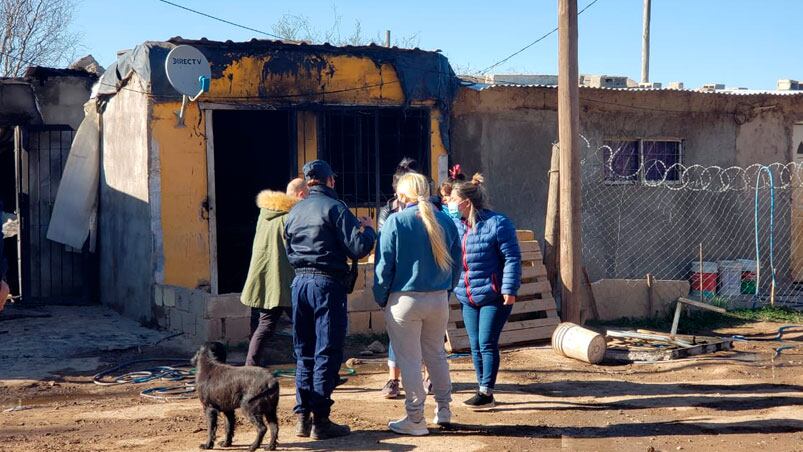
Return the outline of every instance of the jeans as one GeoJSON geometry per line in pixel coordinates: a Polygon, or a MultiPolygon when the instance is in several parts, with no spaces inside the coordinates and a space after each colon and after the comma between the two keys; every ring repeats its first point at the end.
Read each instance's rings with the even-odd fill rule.
{"type": "Polygon", "coordinates": [[[397,363],[400,368],[405,395],[405,406],[408,418],[415,423],[424,420],[424,405],[427,393],[424,387],[421,366],[422,358],[429,372],[437,408],[448,408],[451,398],[451,383],[448,364],[443,341],[448,321],[449,313],[448,300],[446,291],[436,292],[399,292],[391,293],[385,312],[387,330],[396,350],[397,363]]]}
{"type": "Polygon", "coordinates": [[[336,384],[343,359],[343,350],[347,329],[346,288],[341,282],[324,275],[297,275],[292,285],[293,321],[293,337],[296,360],[296,405],[293,411],[298,414],[311,414],[317,419],[324,419],[329,417],[332,401],[331,396],[336,384]]]}
{"type": "Polygon", "coordinates": [[[396,356],[394,350],[392,346],[392,342],[389,341],[388,348],[388,367],[391,368],[396,368],[397,366],[397,361],[396,356]]]}
{"type": "Polygon", "coordinates": [[[276,329],[278,321],[284,312],[288,312],[288,316],[291,316],[290,309],[285,307],[277,307],[270,309],[251,308],[251,335],[245,365],[250,366],[257,366],[261,365],[260,358],[268,342],[267,340],[272,337],[276,329]]]}
{"type": "Polygon", "coordinates": [[[462,316],[469,339],[472,357],[480,390],[484,392],[494,388],[500,363],[499,343],[499,337],[512,309],[512,305],[504,306],[501,299],[496,303],[478,307],[462,304],[462,316]]]}

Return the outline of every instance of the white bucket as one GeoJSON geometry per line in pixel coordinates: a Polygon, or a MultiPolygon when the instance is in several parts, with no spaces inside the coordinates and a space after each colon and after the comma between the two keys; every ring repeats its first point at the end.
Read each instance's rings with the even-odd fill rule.
{"type": "Polygon", "coordinates": [[[757,261],[753,260],[745,259],[739,259],[737,260],[740,264],[743,272],[751,272],[755,273],[757,269],[757,261]]]}
{"type": "Polygon", "coordinates": [[[596,364],[602,362],[605,354],[607,344],[605,338],[597,332],[592,331],[570,322],[560,323],[552,335],[552,347],[555,352],[561,355],[589,363],[596,364]]]}
{"type": "Polygon", "coordinates": [[[739,261],[721,261],[718,263],[719,273],[719,288],[718,293],[723,296],[739,296],[741,291],[742,265],[739,261]]]}

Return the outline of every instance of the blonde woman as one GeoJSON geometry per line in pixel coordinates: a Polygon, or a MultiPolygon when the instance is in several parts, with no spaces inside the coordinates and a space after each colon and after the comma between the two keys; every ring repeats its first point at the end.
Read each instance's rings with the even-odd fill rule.
{"type": "Polygon", "coordinates": [[[429,434],[424,416],[424,405],[426,397],[421,369],[422,359],[428,369],[437,406],[433,423],[441,425],[450,423],[451,381],[443,343],[448,319],[448,292],[456,286],[460,271],[461,249],[456,227],[452,219],[434,207],[430,200],[429,181],[421,174],[409,173],[401,177],[397,185],[397,198],[404,207],[401,211],[389,217],[381,230],[376,258],[374,293],[376,302],[385,309],[386,325],[401,373],[405,396],[406,417],[389,423],[388,428],[396,433],[420,436],[429,434]]]}

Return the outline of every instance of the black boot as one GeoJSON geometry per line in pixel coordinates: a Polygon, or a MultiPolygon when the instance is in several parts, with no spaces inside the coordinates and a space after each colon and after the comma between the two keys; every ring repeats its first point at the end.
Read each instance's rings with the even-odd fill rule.
{"type": "Polygon", "coordinates": [[[328,417],[327,418],[315,419],[312,428],[311,435],[314,440],[322,440],[346,436],[350,434],[350,428],[345,425],[339,425],[330,421],[328,417]]]}
{"type": "Polygon", "coordinates": [[[311,433],[312,427],[312,422],[310,414],[297,414],[298,419],[296,429],[296,437],[309,437],[311,433]]]}

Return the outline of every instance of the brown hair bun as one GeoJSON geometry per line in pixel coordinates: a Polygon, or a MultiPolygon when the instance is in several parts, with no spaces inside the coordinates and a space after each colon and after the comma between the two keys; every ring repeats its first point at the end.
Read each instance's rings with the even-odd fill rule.
{"type": "Polygon", "coordinates": [[[480,173],[476,173],[472,176],[471,183],[478,186],[480,185],[484,185],[485,181],[484,177],[480,173]]]}

